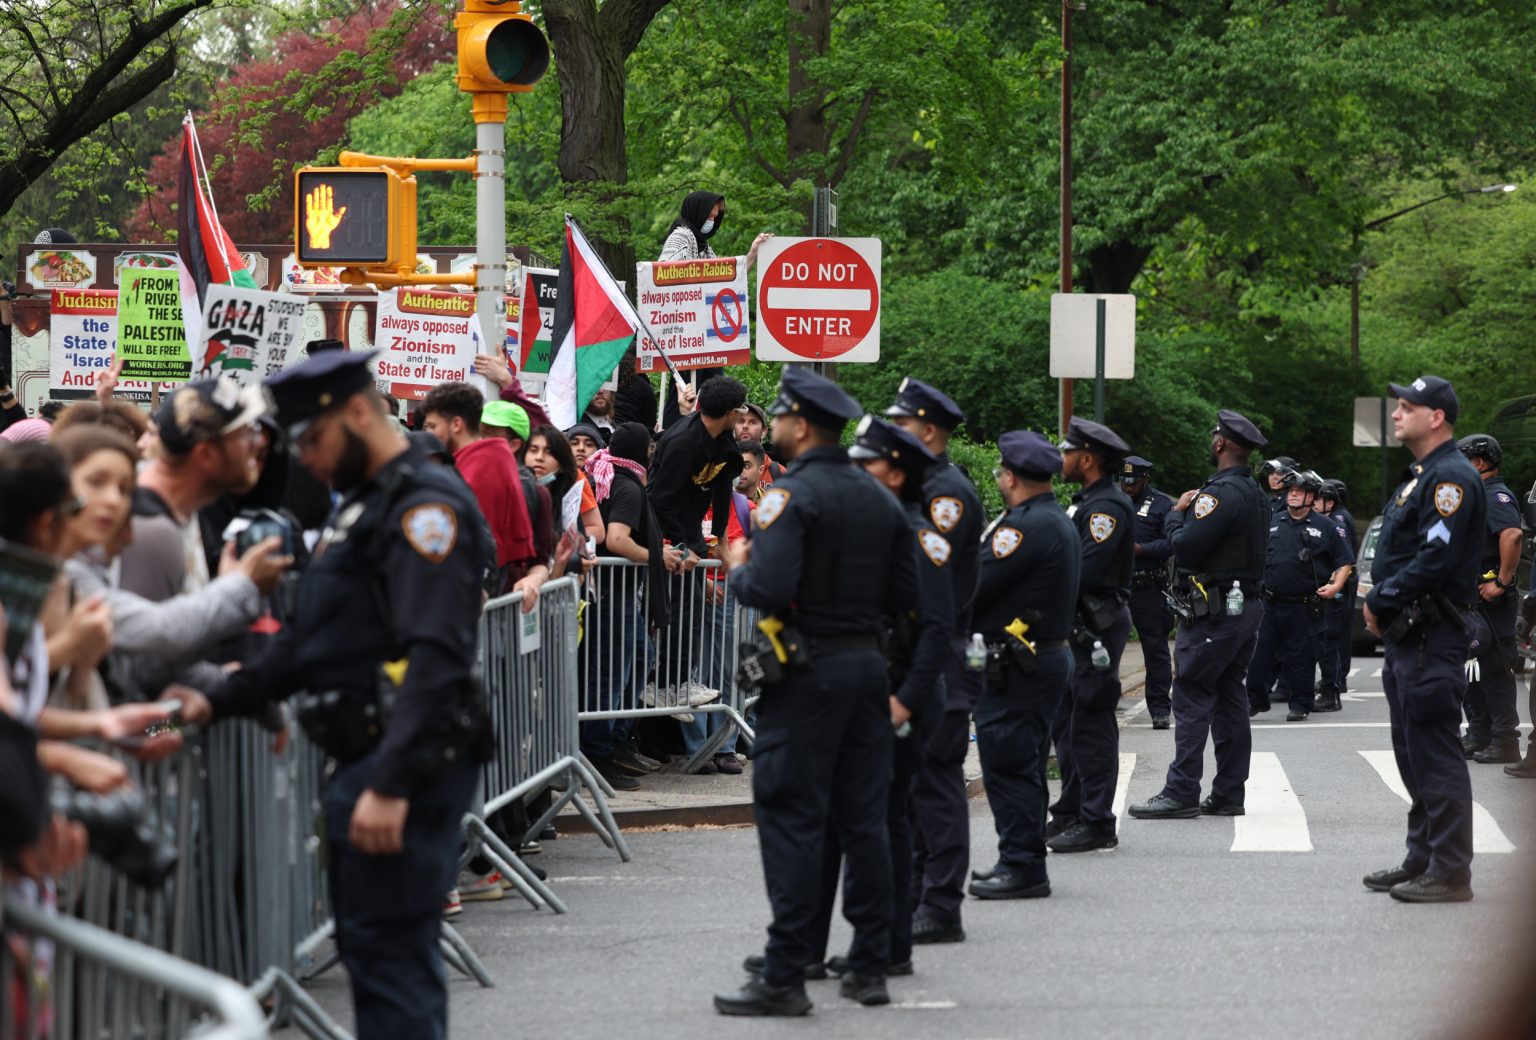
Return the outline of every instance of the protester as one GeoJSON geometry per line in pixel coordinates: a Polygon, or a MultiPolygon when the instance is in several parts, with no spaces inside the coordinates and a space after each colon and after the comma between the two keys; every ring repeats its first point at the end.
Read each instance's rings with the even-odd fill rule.
{"type": "MultiPolygon", "coordinates": [[[[604,522],[590,483],[582,474],[571,445],[559,431],[550,426],[540,426],[530,434],[526,452],[527,464],[541,485],[547,488],[556,509],[562,509],[566,494],[579,483],[581,492],[578,526],[583,537],[591,540],[594,545],[601,545],[605,538],[604,522]]],[[[591,459],[591,454],[586,454],[584,461],[591,459]]]]}
{"type": "Polygon", "coordinates": [[[563,436],[569,444],[577,467],[584,468],[588,459],[596,452],[605,446],[606,441],[601,431],[591,423],[580,422],[565,430],[563,436]]]}
{"type": "Polygon", "coordinates": [[[635,348],[631,347],[621,360],[617,369],[616,380],[618,388],[614,400],[613,419],[615,423],[637,422],[649,430],[656,427],[658,419],[655,392],[648,377],[638,372],[635,348]]]}

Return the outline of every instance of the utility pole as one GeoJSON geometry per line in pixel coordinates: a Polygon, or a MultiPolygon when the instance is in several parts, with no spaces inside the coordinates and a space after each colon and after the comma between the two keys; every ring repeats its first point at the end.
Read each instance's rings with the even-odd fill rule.
{"type": "MultiPolygon", "coordinates": [[[[1060,293],[1073,292],[1072,185],[1073,178],[1071,146],[1072,104],[1072,20],[1073,0],[1062,0],[1061,14],[1063,58],[1061,82],[1060,131],[1060,293]]],[[[1059,432],[1064,436],[1073,413],[1073,378],[1062,378],[1059,382],[1059,432]]]]}

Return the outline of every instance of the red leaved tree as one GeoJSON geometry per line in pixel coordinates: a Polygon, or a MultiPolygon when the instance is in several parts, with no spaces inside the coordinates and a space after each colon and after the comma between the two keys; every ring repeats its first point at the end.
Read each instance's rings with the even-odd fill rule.
{"type": "MultiPolygon", "coordinates": [[[[242,66],[218,89],[207,112],[196,114],[200,144],[212,176],[214,200],[224,227],[238,243],[285,242],[293,236],[293,215],[289,188],[294,170],[343,140],[347,121],[377,101],[397,94],[408,81],[455,54],[455,34],[438,5],[421,5],[405,11],[389,0],[380,4],[363,4],[358,11],[311,32],[289,31],[275,39],[271,58],[242,66]]],[[[157,189],[139,205],[124,227],[126,241],[164,242],[174,238],[181,136],[178,132],[151,163],[147,179],[157,189]]]]}

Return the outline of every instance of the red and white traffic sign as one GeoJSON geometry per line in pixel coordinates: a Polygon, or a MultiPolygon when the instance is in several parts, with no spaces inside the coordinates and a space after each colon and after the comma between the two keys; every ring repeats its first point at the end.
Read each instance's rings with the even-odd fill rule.
{"type": "Polygon", "coordinates": [[[879,359],[879,325],[881,242],[873,238],[771,238],[764,243],[758,258],[756,357],[768,361],[810,361],[873,362],[879,359]]]}

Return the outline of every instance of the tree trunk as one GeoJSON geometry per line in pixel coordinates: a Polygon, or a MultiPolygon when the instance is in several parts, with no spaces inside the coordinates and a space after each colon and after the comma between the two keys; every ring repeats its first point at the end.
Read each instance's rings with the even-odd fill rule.
{"type": "MultiPolygon", "coordinates": [[[[627,145],[625,129],[626,60],[640,42],[647,27],[669,0],[608,0],[599,11],[595,0],[545,0],[542,9],[555,56],[562,103],[562,131],[557,163],[562,182],[568,185],[595,185],[597,202],[612,200],[612,187],[627,183],[627,145]]],[[[614,277],[632,284],[636,253],[629,241],[627,222],[621,221],[616,241],[594,235],[594,243],[614,277]]]]}
{"type": "Polygon", "coordinates": [[[1118,241],[1101,245],[1091,250],[1083,257],[1077,286],[1084,292],[1099,294],[1126,294],[1151,253],[1151,247],[1127,241],[1118,241]]]}

